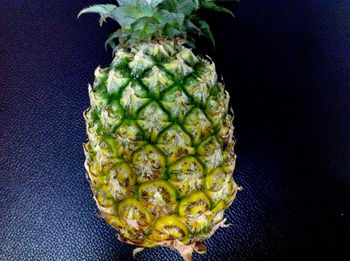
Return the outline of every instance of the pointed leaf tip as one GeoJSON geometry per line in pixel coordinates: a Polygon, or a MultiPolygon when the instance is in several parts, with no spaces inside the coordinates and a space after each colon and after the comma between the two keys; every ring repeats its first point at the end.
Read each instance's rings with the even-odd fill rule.
{"type": "Polygon", "coordinates": [[[109,16],[109,15],[112,11],[114,9],[118,6],[110,4],[109,4],[103,4],[99,5],[95,5],[82,9],[79,13],[77,17],[79,18],[82,14],[91,13],[95,13],[99,14],[104,17],[109,16]]]}
{"type": "Polygon", "coordinates": [[[121,30],[117,30],[117,31],[111,34],[105,42],[105,49],[107,50],[108,45],[110,45],[113,50],[116,46],[114,42],[114,38],[115,39],[121,36],[122,32],[121,34],[121,30]]]}
{"type": "Polygon", "coordinates": [[[204,33],[204,35],[208,37],[211,41],[213,45],[214,50],[216,47],[215,40],[211,30],[210,27],[207,22],[203,21],[199,21],[200,28],[204,33]]]}
{"type": "Polygon", "coordinates": [[[233,17],[235,17],[232,11],[227,8],[214,4],[216,3],[210,2],[205,2],[207,3],[203,3],[202,6],[203,8],[208,9],[215,11],[224,12],[229,14],[233,17]]]}

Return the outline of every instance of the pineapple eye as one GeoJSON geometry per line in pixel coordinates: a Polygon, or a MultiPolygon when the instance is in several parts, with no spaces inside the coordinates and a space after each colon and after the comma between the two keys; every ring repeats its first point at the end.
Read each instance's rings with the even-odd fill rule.
{"type": "Polygon", "coordinates": [[[179,54],[177,54],[175,59],[167,63],[163,64],[164,67],[166,71],[173,75],[174,78],[176,78],[176,80],[180,80],[184,78],[186,76],[193,72],[193,68],[192,68],[186,64],[186,63],[181,57],[179,54]]]}
{"type": "Polygon", "coordinates": [[[169,125],[172,124],[168,122],[168,116],[160,107],[156,102],[152,102],[144,108],[141,111],[139,115],[140,119],[138,122],[143,130],[145,131],[145,135],[149,140],[154,142],[157,138],[160,132],[164,129],[169,125]]]}
{"type": "Polygon", "coordinates": [[[108,187],[108,185],[101,185],[94,181],[90,183],[95,192],[95,196],[94,197],[97,203],[97,205],[99,209],[103,215],[107,215],[115,213],[115,203],[116,203],[108,187]]]}
{"type": "Polygon", "coordinates": [[[213,63],[202,59],[201,62],[201,66],[198,67],[198,73],[201,78],[206,81],[206,82],[209,86],[213,86],[217,81],[217,75],[215,67],[215,64],[213,63]]]}
{"type": "Polygon", "coordinates": [[[195,190],[198,190],[202,188],[203,179],[202,179],[204,171],[202,166],[193,156],[189,156],[183,158],[175,163],[169,168],[170,178],[170,183],[177,188],[181,195],[184,196],[195,190]]]}
{"type": "Polygon", "coordinates": [[[212,191],[217,191],[221,189],[226,181],[230,180],[231,176],[232,175],[227,175],[221,168],[217,168],[219,169],[216,169],[210,174],[206,176],[204,180],[204,184],[206,189],[212,191]]]}
{"type": "Polygon", "coordinates": [[[208,86],[207,85],[205,81],[197,77],[189,77],[186,82],[184,86],[184,87],[187,92],[196,102],[204,104],[208,98],[209,94],[208,86]]]}
{"type": "Polygon", "coordinates": [[[154,226],[151,236],[152,240],[157,241],[161,241],[178,239],[185,243],[187,243],[188,239],[188,232],[189,234],[188,228],[181,220],[181,219],[175,216],[167,216],[157,220],[154,226]]]}
{"type": "Polygon", "coordinates": [[[177,125],[173,125],[161,133],[159,137],[157,142],[160,149],[166,154],[168,158],[168,162],[171,164],[180,158],[186,155],[195,153],[195,149],[190,145],[192,145],[191,138],[177,125]]]}
{"type": "Polygon", "coordinates": [[[105,185],[103,185],[98,188],[97,187],[96,199],[101,206],[104,207],[112,207],[114,203],[112,196],[107,186],[105,185]]]}
{"type": "MultiPolygon", "coordinates": [[[[89,171],[89,175],[91,179],[95,179],[101,175],[101,168],[99,164],[95,161],[93,156],[91,156],[90,160],[86,161],[85,166],[86,164],[86,167],[89,171]]],[[[85,150],[87,150],[86,148],[85,150]]]]}
{"type": "Polygon", "coordinates": [[[220,202],[216,204],[216,205],[211,211],[213,215],[212,216],[212,224],[217,224],[219,222],[223,220],[224,216],[224,210],[229,206],[224,202],[226,201],[220,201],[220,202]]]}
{"type": "Polygon", "coordinates": [[[100,118],[103,128],[112,130],[112,129],[120,123],[122,119],[122,115],[121,112],[122,110],[118,103],[116,101],[112,101],[113,103],[109,105],[105,106],[101,109],[101,116],[100,118]]]}
{"type": "Polygon", "coordinates": [[[220,145],[217,140],[214,136],[212,136],[207,139],[201,143],[197,150],[198,152],[199,158],[207,168],[208,172],[213,171],[211,170],[219,166],[223,163],[223,159],[222,152],[220,145]]]}
{"type": "Polygon", "coordinates": [[[180,87],[176,86],[174,86],[164,91],[164,94],[162,95],[161,102],[165,109],[169,111],[173,119],[177,119],[182,122],[184,118],[188,111],[192,108],[191,101],[190,97],[183,92],[180,87]]]}
{"type": "Polygon", "coordinates": [[[193,192],[189,197],[182,199],[182,200],[179,205],[179,216],[196,215],[196,214],[200,215],[210,209],[210,201],[208,197],[202,192],[200,191],[196,191],[198,192],[193,192]]]}
{"type": "Polygon", "coordinates": [[[149,88],[150,92],[156,96],[157,97],[159,97],[161,92],[173,84],[172,80],[169,78],[165,72],[160,70],[157,66],[153,66],[152,68],[141,81],[149,88]]]}
{"type": "Polygon", "coordinates": [[[129,198],[119,203],[119,215],[122,220],[131,228],[137,230],[139,230],[148,226],[151,222],[152,217],[148,210],[143,206],[140,202],[133,198],[129,198]]]}
{"type": "Polygon", "coordinates": [[[143,182],[159,177],[163,174],[165,165],[165,158],[157,148],[151,145],[148,145],[136,152],[133,156],[133,163],[134,169],[138,177],[137,178],[138,182],[143,182]]]}
{"type": "Polygon", "coordinates": [[[115,52],[115,57],[112,62],[112,66],[118,68],[119,70],[123,70],[123,65],[129,64],[127,63],[132,60],[131,54],[122,49],[120,49],[115,52]]]}
{"type": "Polygon", "coordinates": [[[211,211],[215,214],[221,211],[226,209],[227,208],[227,204],[223,201],[220,201],[220,203],[219,201],[211,211]]]}
{"type": "Polygon", "coordinates": [[[89,93],[90,101],[92,108],[95,108],[106,104],[107,102],[108,101],[104,92],[98,91],[93,90],[92,86],[90,84],[89,87],[89,93]]]}
{"type": "Polygon", "coordinates": [[[140,77],[143,73],[146,70],[150,68],[154,65],[154,63],[150,57],[144,54],[145,53],[141,50],[135,54],[134,58],[129,64],[130,70],[131,68],[131,73],[133,77],[140,77]]]}
{"type": "Polygon", "coordinates": [[[153,180],[142,184],[139,188],[139,195],[143,200],[146,204],[146,205],[151,211],[155,216],[159,216],[163,214],[168,215],[172,214],[176,206],[176,192],[167,181],[161,180],[153,180]]]}
{"type": "Polygon", "coordinates": [[[198,154],[202,156],[207,156],[212,155],[215,151],[218,144],[217,143],[214,137],[211,137],[205,141],[199,146],[198,150],[198,154]]]}
{"type": "Polygon", "coordinates": [[[109,175],[109,182],[110,190],[114,197],[120,200],[124,199],[131,196],[133,193],[132,186],[135,185],[136,181],[136,176],[127,163],[122,163],[118,164],[110,170],[109,175]]]}
{"type": "Polygon", "coordinates": [[[193,138],[193,142],[196,144],[210,136],[213,132],[213,130],[211,124],[204,113],[199,108],[195,108],[186,115],[184,122],[184,127],[188,132],[192,134],[193,138]]]}
{"type": "Polygon", "coordinates": [[[110,137],[105,137],[103,141],[99,144],[100,151],[102,151],[102,153],[108,157],[112,157],[112,156],[116,155],[117,152],[116,145],[114,138],[110,137]]]}
{"type": "Polygon", "coordinates": [[[125,86],[129,81],[129,77],[124,73],[120,70],[113,70],[113,69],[109,71],[109,72],[106,84],[107,90],[109,94],[118,94],[118,93],[124,85],[125,86]]]}
{"type": "Polygon", "coordinates": [[[133,117],[137,116],[137,112],[142,106],[146,104],[149,100],[147,97],[148,94],[146,90],[136,81],[131,81],[123,90],[121,95],[120,102],[125,112],[126,116],[133,116],[133,117]]]}
{"type": "Polygon", "coordinates": [[[117,155],[121,158],[129,160],[131,158],[131,154],[138,149],[139,149],[142,144],[142,133],[140,129],[137,125],[137,124],[133,122],[125,119],[121,126],[119,126],[115,133],[116,139],[115,144],[116,142],[116,145],[117,155]]]}
{"type": "Polygon", "coordinates": [[[134,243],[139,243],[137,244],[143,243],[143,240],[142,233],[139,232],[132,229],[124,222],[119,218],[114,216],[108,215],[104,217],[110,225],[116,229],[122,238],[122,240],[125,239],[132,241],[134,243]]]}
{"type": "Polygon", "coordinates": [[[179,54],[184,61],[185,61],[192,66],[194,66],[197,62],[198,64],[199,60],[193,53],[191,49],[187,48],[183,48],[179,54]]]}
{"type": "Polygon", "coordinates": [[[119,184],[124,187],[128,187],[134,185],[136,182],[136,177],[134,173],[131,169],[127,163],[119,163],[115,168],[111,170],[110,175],[111,175],[110,178],[114,180],[118,180],[119,184]]]}
{"type": "Polygon", "coordinates": [[[207,190],[206,192],[210,197],[212,201],[217,203],[218,202],[222,200],[226,202],[228,204],[230,204],[235,197],[238,190],[238,186],[237,185],[233,180],[228,180],[230,181],[225,180],[225,182],[223,182],[219,190],[215,191],[213,191],[207,190]]]}

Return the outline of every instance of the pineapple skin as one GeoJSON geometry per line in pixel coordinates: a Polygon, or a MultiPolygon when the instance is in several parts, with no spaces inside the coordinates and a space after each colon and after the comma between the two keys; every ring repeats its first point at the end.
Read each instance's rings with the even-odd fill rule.
{"type": "Polygon", "coordinates": [[[88,141],[84,146],[86,158],[85,165],[92,190],[101,216],[118,231],[119,240],[142,247],[152,247],[162,245],[173,247],[184,253],[186,246],[199,250],[198,244],[208,238],[225,223],[224,212],[232,203],[239,188],[232,177],[236,159],[234,151],[235,140],[233,136],[233,116],[228,113],[229,96],[222,83],[218,81],[214,63],[209,59],[197,56],[178,39],[142,42],[130,48],[124,47],[116,50],[114,59],[108,68],[96,68],[94,85],[89,87],[90,107],[84,112],[88,141]]]}

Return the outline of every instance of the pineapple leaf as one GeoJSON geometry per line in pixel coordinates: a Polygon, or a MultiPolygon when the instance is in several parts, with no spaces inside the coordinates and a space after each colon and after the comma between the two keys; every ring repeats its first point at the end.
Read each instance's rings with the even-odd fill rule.
{"type": "Polygon", "coordinates": [[[160,24],[159,23],[155,18],[151,17],[143,17],[138,20],[131,25],[131,30],[137,34],[139,39],[144,40],[150,40],[154,34],[156,32],[162,27],[158,25],[160,24]]]}
{"type": "Polygon", "coordinates": [[[79,12],[78,17],[79,18],[82,14],[91,13],[96,13],[101,15],[102,16],[106,17],[110,17],[110,12],[111,14],[112,10],[116,8],[117,6],[110,4],[101,4],[99,5],[95,5],[85,8],[79,12]]]}
{"type": "Polygon", "coordinates": [[[150,7],[155,7],[162,2],[164,1],[162,0],[117,0],[117,1],[119,4],[119,6],[135,5],[135,3],[136,1],[136,4],[147,5],[152,6],[150,7]]]}
{"type": "Polygon", "coordinates": [[[116,0],[117,5],[105,4],[91,6],[80,11],[79,16],[86,13],[96,13],[101,15],[100,24],[102,25],[106,18],[111,18],[118,22],[121,27],[121,29],[110,35],[105,43],[105,47],[109,45],[114,48],[116,43],[115,39],[119,37],[119,44],[132,44],[144,40],[149,40],[160,37],[161,38],[183,37],[187,39],[191,39],[196,36],[203,36],[209,37],[215,47],[214,38],[209,26],[199,15],[198,9],[208,9],[227,13],[234,16],[230,9],[217,5],[218,2],[223,2],[236,1],[238,0],[116,0]]]}
{"type": "Polygon", "coordinates": [[[198,4],[193,0],[164,0],[162,3],[162,8],[174,13],[181,13],[185,15],[185,16],[189,15],[199,8],[199,2],[198,4]]]}
{"type": "Polygon", "coordinates": [[[135,0],[117,0],[117,1],[119,5],[119,6],[134,5],[135,4],[135,0]]]}
{"type": "Polygon", "coordinates": [[[164,1],[165,0],[146,0],[146,2],[148,2],[150,6],[155,7],[159,5],[160,3],[164,1]]]}
{"type": "Polygon", "coordinates": [[[159,32],[162,28],[159,24],[155,23],[147,23],[144,27],[143,29],[146,34],[146,39],[150,39],[149,40],[152,38],[152,34],[156,33],[157,31],[159,32]]]}
{"type": "Polygon", "coordinates": [[[101,27],[106,18],[111,17],[112,19],[111,13],[113,10],[117,8],[117,6],[109,4],[105,4],[103,5],[96,5],[88,7],[80,11],[78,15],[78,19],[82,14],[91,13],[95,13],[100,14],[100,15],[99,23],[101,27]]]}
{"type": "Polygon", "coordinates": [[[201,29],[197,26],[191,21],[190,20],[186,20],[186,21],[185,25],[187,30],[190,31],[192,31],[199,35],[201,34],[201,29]]]}
{"type": "Polygon", "coordinates": [[[183,14],[179,13],[172,13],[166,10],[162,9],[155,13],[154,16],[159,22],[161,25],[172,24],[176,23],[178,27],[181,28],[183,24],[185,16],[183,14]]]}
{"type": "Polygon", "coordinates": [[[107,49],[108,45],[113,49],[117,46],[116,45],[114,41],[114,39],[115,39],[121,36],[122,33],[120,29],[119,30],[111,34],[108,38],[105,43],[105,49],[107,49]]]}
{"type": "Polygon", "coordinates": [[[202,20],[200,20],[199,23],[200,28],[204,34],[206,36],[210,39],[212,43],[214,48],[215,48],[215,41],[211,30],[210,27],[207,22],[206,22],[202,20]]]}
{"type": "Polygon", "coordinates": [[[228,9],[224,7],[216,5],[215,3],[211,2],[204,2],[206,3],[202,3],[201,7],[203,8],[212,10],[217,11],[224,12],[229,14],[234,17],[234,14],[228,9]]]}
{"type": "Polygon", "coordinates": [[[183,32],[175,28],[168,25],[166,26],[165,26],[164,30],[167,32],[165,33],[171,37],[175,37],[181,34],[183,32]]]}
{"type": "Polygon", "coordinates": [[[178,6],[177,11],[186,15],[190,15],[193,11],[198,9],[199,8],[199,4],[198,0],[192,1],[194,0],[178,0],[178,6]]]}
{"type": "Polygon", "coordinates": [[[148,6],[149,7],[144,7],[140,5],[130,6],[132,5],[127,5],[125,6],[121,6],[114,9],[111,13],[111,17],[117,21],[120,25],[122,27],[130,27],[132,23],[139,19],[143,17],[147,17],[152,16],[152,8],[148,6]]]}

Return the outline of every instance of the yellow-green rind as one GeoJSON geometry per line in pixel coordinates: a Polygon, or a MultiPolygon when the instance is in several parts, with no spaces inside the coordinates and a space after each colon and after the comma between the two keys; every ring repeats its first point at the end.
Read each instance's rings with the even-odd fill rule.
{"type": "Polygon", "coordinates": [[[141,43],[130,49],[116,49],[114,60],[108,68],[96,68],[94,85],[88,88],[91,106],[84,114],[88,139],[84,146],[86,157],[85,165],[97,205],[103,218],[118,231],[121,240],[143,247],[166,245],[181,249],[185,246],[193,246],[211,236],[217,228],[223,225],[224,221],[223,213],[231,204],[239,188],[232,178],[236,157],[234,150],[235,141],[233,135],[232,117],[228,112],[229,96],[222,83],[218,82],[214,63],[207,59],[196,55],[180,41],[172,40],[168,41],[141,43]]]}

